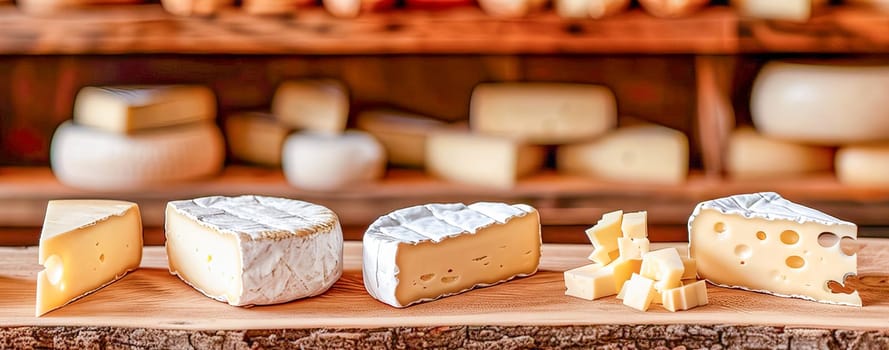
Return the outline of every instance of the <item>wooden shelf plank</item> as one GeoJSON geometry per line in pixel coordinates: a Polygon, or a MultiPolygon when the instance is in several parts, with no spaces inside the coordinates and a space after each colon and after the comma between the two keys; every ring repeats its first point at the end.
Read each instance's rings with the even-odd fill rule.
{"type": "MultiPolygon", "coordinates": [[[[364,290],[361,274],[361,244],[348,241],[345,246],[343,278],[329,291],[321,296],[279,305],[238,308],[206,298],[167,272],[166,258],[162,247],[146,247],[141,269],[112,284],[65,307],[39,318],[33,317],[36,273],[39,269],[36,248],[0,248],[0,328],[14,326],[72,327],[85,326],[196,330],[296,329],[300,328],[351,327],[364,328],[472,325],[545,326],[614,324],[659,325],[709,324],[805,327],[824,329],[876,330],[889,328],[889,276],[885,267],[889,256],[889,240],[859,239],[859,279],[849,283],[858,289],[864,303],[862,308],[832,305],[738,290],[708,286],[710,305],[684,312],[670,313],[656,306],[644,313],[628,309],[612,296],[592,302],[565,296],[561,271],[588,263],[589,245],[545,245],[539,272],[533,276],[404,309],[395,309],[374,300],[364,290]]],[[[653,249],[671,246],[684,250],[684,244],[655,244],[653,249]]]]}
{"type": "Polygon", "coordinates": [[[612,183],[583,177],[562,175],[547,171],[521,180],[515,188],[506,190],[450,183],[430,176],[418,170],[391,169],[382,181],[353,187],[338,192],[318,192],[302,190],[289,185],[280,170],[241,166],[229,166],[218,176],[200,181],[121,191],[90,191],[68,187],[58,182],[48,167],[0,167],[0,226],[36,227],[41,225],[47,201],[53,199],[80,198],[106,198],[128,200],[139,203],[146,226],[162,227],[164,207],[169,200],[215,195],[255,194],[295,198],[324,205],[339,213],[343,225],[366,226],[379,216],[399,208],[432,202],[465,202],[486,201],[523,202],[539,208],[544,225],[593,225],[603,213],[616,209],[648,211],[651,224],[684,225],[695,205],[702,201],[740,193],[775,191],[794,201],[802,203],[864,226],[889,226],[889,189],[853,188],[839,184],[832,174],[815,175],[806,178],[775,181],[736,181],[708,177],[694,172],[684,184],[666,186],[612,183]]]}

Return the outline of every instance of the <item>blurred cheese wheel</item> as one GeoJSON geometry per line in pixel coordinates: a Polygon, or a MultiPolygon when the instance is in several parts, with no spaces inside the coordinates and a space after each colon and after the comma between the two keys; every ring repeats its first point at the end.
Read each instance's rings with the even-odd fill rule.
{"type": "Polygon", "coordinates": [[[889,143],[885,142],[876,144],[849,146],[841,148],[837,153],[835,166],[838,179],[841,183],[852,186],[871,187],[881,187],[885,188],[889,187],[889,143]]]}
{"type": "Polygon", "coordinates": [[[710,0],[639,0],[639,4],[650,14],[657,17],[666,18],[676,18],[688,16],[709,4],[710,0]]]}
{"type": "Polygon", "coordinates": [[[327,11],[335,17],[346,18],[352,18],[356,17],[361,13],[367,11],[378,11],[388,9],[394,7],[395,3],[395,0],[323,0],[323,5],[327,11]]]}
{"type": "Polygon", "coordinates": [[[751,113],[756,128],[765,135],[784,140],[823,145],[838,145],[872,141],[889,140],[889,66],[864,66],[814,65],[778,62],[771,62],[763,68],[753,86],[751,100],[751,113]]]}
{"type": "Polygon", "coordinates": [[[405,0],[405,5],[407,8],[418,9],[434,9],[454,7],[461,6],[466,6],[475,4],[475,0],[405,0]]]}
{"type": "Polygon", "coordinates": [[[782,0],[778,1],[772,0],[732,0],[732,4],[737,8],[742,15],[757,18],[782,20],[797,21],[807,21],[817,9],[821,8],[827,5],[828,0],[782,0]]]}
{"type": "Polygon", "coordinates": [[[546,6],[549,0],[478,0],[479,6],[490,16],[502,18],[513,18],[522,17],[539,10],[546,6]]]}

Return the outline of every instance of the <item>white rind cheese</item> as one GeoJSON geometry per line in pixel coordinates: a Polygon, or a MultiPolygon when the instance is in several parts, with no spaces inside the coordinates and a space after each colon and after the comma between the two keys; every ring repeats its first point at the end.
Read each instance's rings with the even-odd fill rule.
{"type": "Polygon", "coordinates": [[[364,236],[363,271],[365,287],[371,296],[394,307],[403,307],[460,293],[476,288],[489,286],[536,273],[539,262],[541,242],[539,217],[536,210],[530,206],[480,202],[469,205],[457,204],[429,204],[401,209],[381,217],[371,224],[364,236]]]}
{"type": "Polygon", "coordinates": [[[310,190],[325,191],[340,189],[349,186],[376,181],[385,174],[386,156],[383,146],[371,135],[361,131],[351,130],[339,135],[332,135],[313,133],[295,133],[287,138],[284,145],[282,164],[285,176],[290,183],[297,187],[310,190]]]}
{"type": "Polygon", "coordinates": [[[199,123],[165,128],[126,135],[109,132],[66,122],[57,129],[52,140],[50,160],[53,172],[62,183],[75,187],[100,190],[145,188],[154,185],[191,180],[216,174],[222,169],[225,156],[225,147],[222,133],[216,125],[211,123],[199,123]]]}
{"type": "Polygon", "coordinates": [[[159,86],[124,86],[102,87],[84,87],[77,93],[72,117],[76,123],[114,132],[127,133],[143,130],[212,120],[216,115],[216,99],[213,91],[203,86],[181,85],[159,86]]]}
{"type": "Polygon", "coordinates": [[[857,225],[840,220],[816,210],[791,202],[774,193],[768,192],[732,196],[700,203],[689,218],[689,256],[696,260],[698,275],[716,285],[835,304],[861,306],[861,300],[857,291],[850,294],[834,293],[829,287],[831,281],[842,284],[848,276],[857,275],[857,256],[853,253],[849,254],[842,247],[841,241],[857,238],[857,225]]]}
{"type": "Polygon", "coordinates": [[[170,272],[208,297],[237,306],[276,304],[321,294],[330,288],[341,276],[343,265],[343,240],[341,227],[337,215],[325,207],[301,201],[279,198],[255,196],[225,197],[216,196],[168,202],[165,225],[170,272]]]}

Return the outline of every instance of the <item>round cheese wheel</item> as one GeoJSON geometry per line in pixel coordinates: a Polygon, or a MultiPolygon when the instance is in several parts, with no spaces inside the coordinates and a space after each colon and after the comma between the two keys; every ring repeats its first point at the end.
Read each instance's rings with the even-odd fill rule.
{"type": "Polygon", "coordinates": [[[288,137],[284,146],[282,162],[284,173],[288,181],[294,186],[310,190],[326,191],[339,189],[349,185],[372,181],[381,178],[385,171],[386,157],[383,145],[371,135],[361,131],[351,130],[341,135],[335,135],[303,132],[294,134],[288,137]]]}
{"type": "Polygon", "coordinates": [[[837,151],[835,167],[838,179],[841,183],[852,186],[889,188],[889,141],[884,143],[864,145],[849,146],[841,148],[837,151]]]}
{"type": "Polygon", "coordinates": [[[889,70],[889,66],[835,66],[772,62],[763,68],[754,84],[751,99],[751,113],[756,129],[767,136],[797,142],[825,145],[838,145],[871,141],[889,140],[889,70]]]}
{"type": "Polygon", "coordinates": [[[57,129],[52,140],[50,161],[53,172],[62,183],[75,187],[99,190],[134,189],[159,184],[189,180],[208,176],[219,172],[223,166],[225,155],[224,141],[220,130],[214,123],[205,122],[157,129],[130,134],[119,134],[66,122],[57,129]]]}

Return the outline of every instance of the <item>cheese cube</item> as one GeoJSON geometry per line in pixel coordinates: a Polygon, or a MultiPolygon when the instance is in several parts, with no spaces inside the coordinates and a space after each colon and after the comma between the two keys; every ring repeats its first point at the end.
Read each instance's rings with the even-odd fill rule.
{"type": "Polygon", "coordinates": [[[673,312],[680,310],[687,310],[698,306],[702,306],[708,304],[708,299],[706,282],[702,280],[679,287],[661,291],[661,302],[666,310],[673,312]]]}
{"type": "Polygon", "coordinates": [[[360,114],[356,121],[357,128],[365,131],[377,138],[386,150],[388,160],[390,164],[413,167],[421,167],[425,166],[426,150],[426,142],[429,134],[447,127],[447,124],[439,120],[407,113],[387,110],[372,110],[360,114]]]}
{"type": "Polygon", "coordinates": [[[607,87],[594,85],[547,83],[497,83],[479,85],[473,90],[470,109],[470,125],[472,130],[480,133],[520,138],[534,144],[561,144],[581,141],[596,137],[612,129],[616,124],[616,103],[614,95],[607,87]]]}
{"type": "Polygon", "coordinates": [[[337,215],[325,207],[302,201],[280,198],[247,195],[236,197],[215,196],[169,202],[166,207],[165,226],[166,249],[171,273],[207,297],[236,306],[278,304],[323,293],[333,285],[342,274],[343,258],[343,240],[341,227],[337,215]]]}
{"type": "Polygon", "coordinates": [[[514,187],[518,179],[539,170],[543,163],[545,154],[541,147],[525,145],[513,139],[500,137],[458,132],[441,132],[429,136],[426,147],[427,170],[437,176],[455,182],[506,189],[514,187]]]}
{"type": "Polygon", "coordinates": [[[645,253],[642,258],[642,264],[640,274],[645,277],[656,281],[654,285],[657,290],[661,291],[681,286],[681,280],[684,274],[684,265],[675,247],[645,253]]]}
{"type": "Polygon", "coordinates": [[[381,217],[371,224],[363,237],[363,274],[365,287],[371,296],[393,307],[403,307],[460,293],[476,288],[490,286],[519,277],[531,275],[537,271],[540,258],[541,241],[539,216],[535,209],[526,205],[482,202],[469,205],[459,204],[430,204],[400,209],[381,217]]]}
{"type": "Polygon", "coordinates": [[[142,227],[139,209],[135,203],[109,200],[52,200],[48,204],[39,244],[39,263],[45,267],[38,274],[36,291],[35,316],[40,316],[97,290],[121,278],[129,272],[139,267],[142,255],[142,227]]]}
{"type": "Polygon", "coordinates": [[[648,238],[647,229],[647,211],[641,211],[639,212],[627,213],[623,215],[623,218],[621,224],[621,229],[623,233],[623,237],[630,238],[648,238]]]}
{"type": "Polygon", "coordinates": [[[153,129],[202,121],[214,120],[216,113],[216,100],[212,90],[203,86],[172,85],[168,86],[126,86],[104,87],[84,87],[77,93],[74,106],[73,117],[76,124],[119,133],[129,133],[147,129],[153,129]]]}
{"type": "Polygon", "coordinates": [[[386,156],[381,144],[369,134],[354,129],[338,135],[311,133],[294,133],[286,139],[282,158],[283,169],[288,182],[297,187],[310,190],[329,191],[378,180],[385,174],[386,156]]]}
{"type": "Polygon", "coordinates": [[[650,243],[647,238],[634,238],[618,237],[618,244],[620,259],[641,259],[643,255],[649,252],[650,243]]]}
{"type": "Polygon", "coordinates": [[[617,294],[634,273],[640,272],[641,260],[637,259],[626,259],[616,261],[603,267],[601,264],[592,264],[584,266],[571,270],[565,272],[566,295],[592,300],[617,294]]]}
{"type": "Polygon", "coordinates": [[[839,181],[846,185],[864,187],[874,187],[885,188],[889,187],[889,142],[872,144],[847,146],[840,148],[836,157],[836,174],[839,181]]]}
{"type": "Polygon", "coordinates": [[[594,140],[558,147],[556,153],[556,165],[559,172],[593,177],[611,181],[665,184],[675,184],[684,182],[688,172],[688,140],[683,132],[656,125],[640,125],[629,127],[623,127],[594,140]]]}
{"type": "Polygon", "coordinates": [[[834,153],[833,149],[826,147],[807,145],[770,138],[760,134],[753,129],[745,126],[734,131],[729,138],[726,166],[727,173],[734,178],[780,178],[788,176],[797,176],[809,173],[831,171],[834,161],[834,153]]]}
{"type": "Polygon", "coordinates": [[[846,277],[857,275],[857,255],[841,248],[840,240],[854,242],[857,236],[857,226],[787,200],[775,193],[767,192],[732,196],[699,203],[689,219],[689,256],[697,260],[697,273],[703,278],[720,286],[758,291],[786,297],[795,297],[826,303],[861,306],[861,299],[856,290],[850,294],[832,292],[828,286],[831,282],[844,284],[846,277]]]}
{"type": "Polygon", "coordinates": [[[697,277],[697,268],[696,259],[682,256],[681,259],[684,267],[684,271],[681,280],[696,279],[697,277]]]}
{"type": "Polygon", "coordinates": [[[603,265],[607,264],[616,259],[619,255],[618,237],[621,237],[621,224],[623,216],[623,212],[620,210],[604,214],[597,224],[585,231],[588,238],[595,248],[589,257],[590,260],[603,265]]]}
{"type": "Polygon", "coordinates": [[[336,80],[301,80],[299,81],[288,81],[281,84],[273,97],[271,109],[273,114],[286,126],[303,131],[328,134],[340,134],[345,131],[349,112],[349,96],[346,86],[336,80]]]}
{"type": "Polygon", "coordinates": [[[623,304],[631,307],[640,311],[646,311],[649,307],[655,295],[654,281],[638,274],[634,273],[629,280],[624,284],[623,299],[623,304]]]}
{"type": "Polygon", "coordinates": [[[737,8],[742,15],[756,18],[771,19],[795,21],[804,22],[809,20],[816,8],[826,5],[827,0],[784,0],[780,1],[768,0],[732,0],[732,4],[737,8]]]}
{"type": "Polygon", "coordinates": [[[252,112],[231,115],[226,118],[225,123],[226,138],[232,154],[235,158],[252,163],[268,166],[277,167],[281,165],[282,151],[285,140],[291,130],[277,122],[271,114],[252,112]]]}

